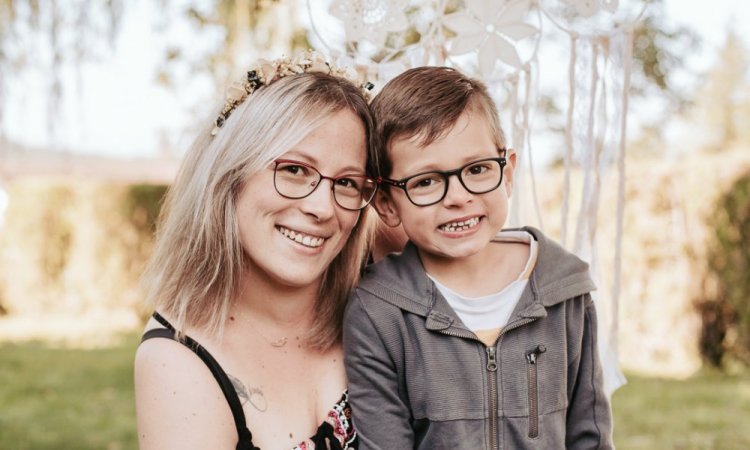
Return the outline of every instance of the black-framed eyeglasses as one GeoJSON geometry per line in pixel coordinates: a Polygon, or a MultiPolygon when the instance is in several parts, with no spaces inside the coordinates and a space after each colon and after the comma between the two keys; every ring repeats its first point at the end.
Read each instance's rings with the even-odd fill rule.
{"type": "Polygon", "coordinates": [[[447,194],[450,176],[455,175],[466,190],[473,194],[483,194],[497,189],[502,183],[504,167],[508,164],[505,157],[496,157],[474,161],[454,170],[424,172],[398,180],[386,179],[381,179],[380,182],[397,187],[405,191],[408,199],[416,206],[430,206],[443,200],[447,194]]]}
{"type": "Polygon", "coordinates": [[[308,196],[314,192],[324,179],[331,180],[331,188],[335,202],[344,209],[355,211],[365,208],[373,198],[378,186],[375,180],[365,175],[359,174],[348,174],[336,177],[323,176],[315,167],[309,164],[293,160],[283,159],[276,159],[274,169],[274,186],[277,192],[284,197],[292,199],[300,199],[308,196]]]}

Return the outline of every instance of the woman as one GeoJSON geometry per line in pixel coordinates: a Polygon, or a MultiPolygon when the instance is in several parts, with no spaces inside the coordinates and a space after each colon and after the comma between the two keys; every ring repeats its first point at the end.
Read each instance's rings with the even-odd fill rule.
{"type": "Polygon", "coordinates": [[[341,345],[341,320],[346,298],[358,280],[371,230],[366,208],[377,187],[366,174],[372,119],[362,90],[346,78],[344,72],[328,65],[318,54],[307,52],[292,60],[260,63],[241,85],[235,86],[215,125],[201,134],[185,159],[164,206],[155,247],[145,278],[149,297],[157,309],[136,355],[135,372],[137,422],[141,449],[267,449],[356,448],[356,436],[350,423],[341,345]]]}

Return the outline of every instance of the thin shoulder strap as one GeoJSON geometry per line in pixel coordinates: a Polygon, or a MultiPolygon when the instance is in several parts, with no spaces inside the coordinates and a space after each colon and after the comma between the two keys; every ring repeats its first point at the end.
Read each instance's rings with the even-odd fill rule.
{"type": "Polygon", "coordinates": [[[176,331],[172,325],[162,316],[157,312],[153,312],[153,318],[166,328],[157,328],[149,330],[144,333],[141,342],[154,338],[165,338],[174,340],[186,346],[198,356],[207,366],[218,383],[231,409],[239,439],[236,450],[260,450],[252,444],[252,435],[247,427],[244,412],[240,401],[233,384],[225,372],[209,352],[197,342],[188,336],[184,335],[178,340],[176,336],[176,331]]]}

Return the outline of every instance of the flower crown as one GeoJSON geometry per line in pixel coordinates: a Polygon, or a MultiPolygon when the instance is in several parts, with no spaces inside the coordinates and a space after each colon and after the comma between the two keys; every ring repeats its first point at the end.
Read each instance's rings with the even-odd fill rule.
{"type": "Polygon", "coordinates": [[[260,59],[255,66],[248,71],[243,81],[234,83],[229,87],[225,104],[216,120],[211,135],[216,135],[234,110],[250,95],[258,89],[286,76],[314,72],[324,73],[347,79],[360,87],[365,97],[369,100],[369,91],[375,86],[367,81],[359,83],[356,74],[345,67],[337,67],[327,62],[322,54],[312,50],[309,50],[298,54],[292,58],[286,57],[271,61],[260,59]]]}

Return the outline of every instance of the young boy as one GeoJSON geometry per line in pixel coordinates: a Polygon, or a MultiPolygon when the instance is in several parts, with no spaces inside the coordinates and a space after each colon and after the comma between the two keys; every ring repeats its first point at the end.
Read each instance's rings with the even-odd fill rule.
{"type": "Polygon", "coordinates": [[[506,146],[494,103],[483,84],[447,67],[423,67],[410,70],[389,82],[372,102],[379,139],[379,176],[384,179],[374,207],[388,226],[401,226],[410,240],[403,252],[370,266],[351,300],[344,322],[344,345],[350,397],[361,449],[611,449],[611,414],[596,350],[596,313],[589,293],[594,289],[586,264],[532,228],[500,231],[507,218],[516,154],[506,146]]]}

